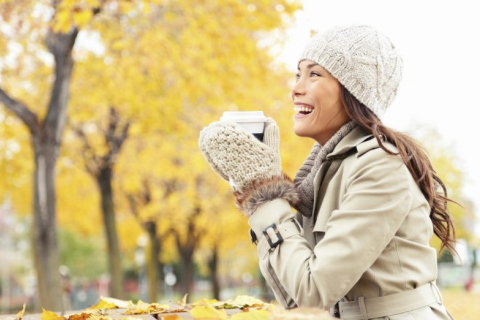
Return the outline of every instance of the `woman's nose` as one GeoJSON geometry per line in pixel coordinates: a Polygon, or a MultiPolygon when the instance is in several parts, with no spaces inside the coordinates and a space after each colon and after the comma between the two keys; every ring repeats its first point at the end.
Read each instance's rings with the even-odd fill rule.
{"type": "Polygon", "coordinates": [[[300,96],[305,94],[305,88],[304,81],[300,78],[296,80],[296,81],[292,87],[291,92],[292,99],[296,96],[300,96]]]}

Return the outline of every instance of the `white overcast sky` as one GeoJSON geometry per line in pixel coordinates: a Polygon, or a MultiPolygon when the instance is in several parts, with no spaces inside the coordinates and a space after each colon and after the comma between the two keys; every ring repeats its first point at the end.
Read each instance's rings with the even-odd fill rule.
{"type": "Polygon", "coordinates": [[[296,69],[298,58],[303,48],[308,41],[311,29],[318,31],[328,29],[334,26],[355,23],[369,24],[389,37],[399,50],[404,62],[403,78],[396,99],[383,118],[384,123],[398,130],[407,131],[419,124],[435,128],[441,133],[443,142],[453,145],[466,178],[464,194],[475,203],[477,214],[480,209],[480,132],[480,123],[479,119],[480,101],[480,2],[463,0],[454,1],[430,0],[413,1],[347,0],[303,0],[303,12],[297,13],[295,26],[288,32],[289,39],[281,57],[292,71],[296,69]]]}

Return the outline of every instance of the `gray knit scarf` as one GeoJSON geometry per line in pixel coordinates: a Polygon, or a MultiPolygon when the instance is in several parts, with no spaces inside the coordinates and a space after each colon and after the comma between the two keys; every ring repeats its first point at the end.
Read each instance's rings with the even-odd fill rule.
{"type": "Polygon", "coordinates": [[[294,179],[294,184],[297,189],[300,200],[299,204],[297,205],[297,209],[303,216],[311,216],[313,211],[314,191],[314,184],[313,184],[315,176],[321,165],[324,162],[327,155],[332,152],[336,145],[349,133],[357,126],[352,120],[343,126],[327,141],[323,147],[319,143],[315,143],[310,153],[298,171],[294,179]]]}

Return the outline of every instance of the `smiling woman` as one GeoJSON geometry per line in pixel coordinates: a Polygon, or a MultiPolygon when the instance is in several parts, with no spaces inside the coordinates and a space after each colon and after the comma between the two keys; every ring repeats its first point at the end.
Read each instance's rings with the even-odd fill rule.
{"type": "Polygon", "coordinates": [[[433,169],[430,160],[421,146],[408,136],[390,129],[380,119],[396,97],[402,73],[402,59],[389,39],[370,26],[351,25],[337,27],[315,36],[305,48],[298,65],[298,73],[291,94],[295,109],[294,132],[298,135],[316,140],[312,150],[292,181],[281,172],[278,129],[272,119],[266,124],[264,145],[234,123],[212,123],[200,133],[199,146],[212,168],[223,177],[234,177],[236,204],[249,218],[252,240],[256,243],[261,272],[273,290],[278,301],[287,308],[312,307],[330,309],[331,314],[343,319],[447,320],[451,318],[444,306],[436,282],[437,275],[436,250],[428,244],[434,232],[444,245],[453,251],[454,229],[447,207],[446,188],[433,169]]]}
{"type": "Polygon", "coordinates": [[[295,105],[294,130],[295,134],[302,137],[309,137],[323,144],[344,124],[349,120],[341,99],[341,87],[339,82],[326,70],[316,63],[309,60],[304,60],[299,63],[299,72],[296,76],[296,82],[292,89],[292,99],[295,105]]]}

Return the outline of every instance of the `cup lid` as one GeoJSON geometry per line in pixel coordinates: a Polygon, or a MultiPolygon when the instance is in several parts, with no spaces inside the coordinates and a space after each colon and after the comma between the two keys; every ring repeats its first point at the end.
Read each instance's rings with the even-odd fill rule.
{"type": "Polygon", "coordinates": [[[267,118],[264,116],[263,111],[225,111],[219,121],[245,122],[266,122],[267,118]]]}

